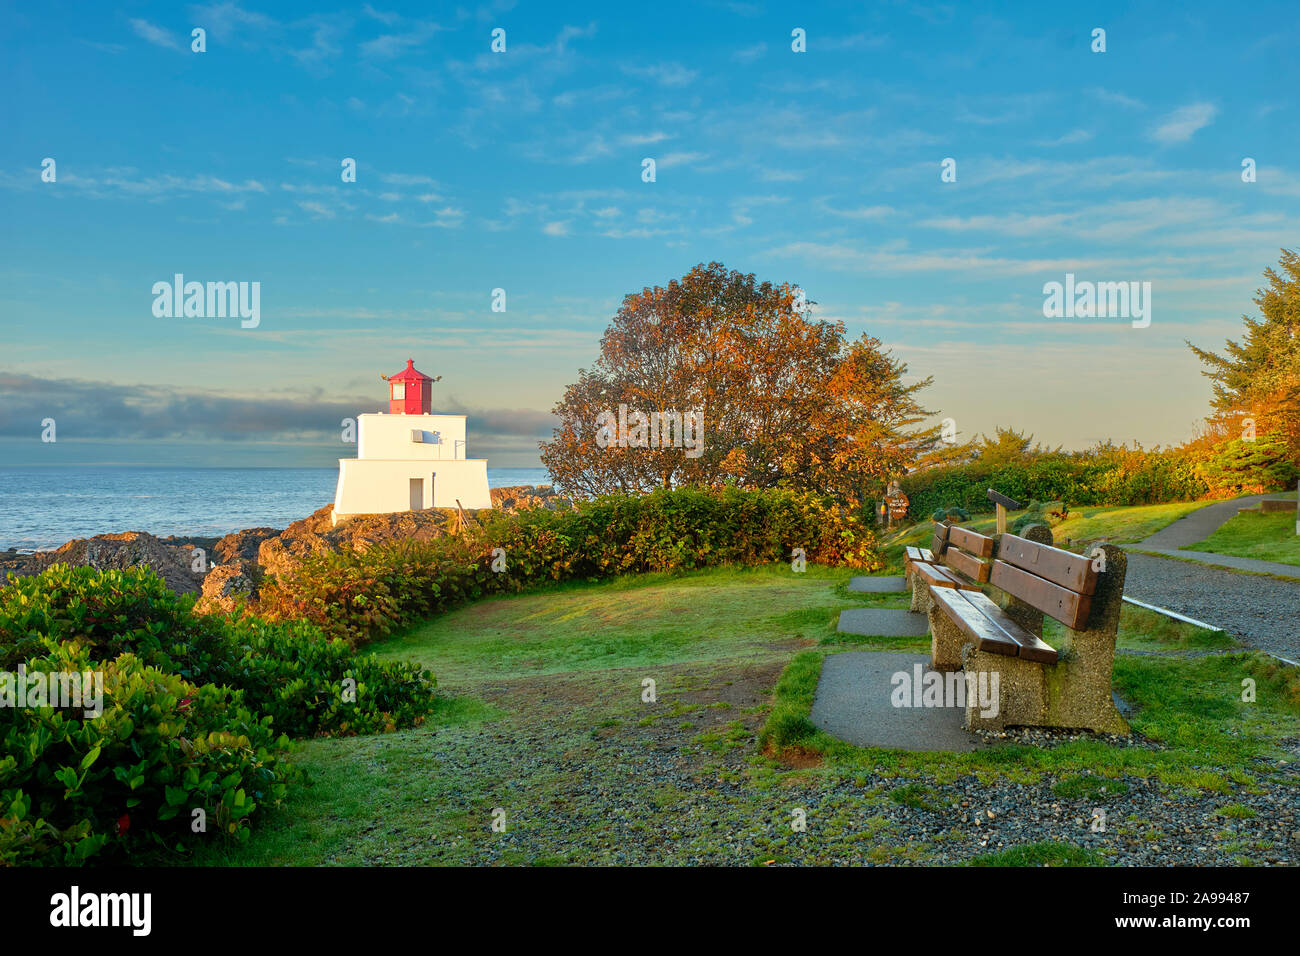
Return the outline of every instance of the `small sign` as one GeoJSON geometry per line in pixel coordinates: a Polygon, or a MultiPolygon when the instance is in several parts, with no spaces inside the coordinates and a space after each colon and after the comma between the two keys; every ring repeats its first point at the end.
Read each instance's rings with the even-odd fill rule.
{"type": "Polygon", "coordinates": [[[897,481],[890,484],[886,491],[885,500],[891,519],[899,519],[906,516],[909,505],[909,499],[902,491],[897,481]]]}

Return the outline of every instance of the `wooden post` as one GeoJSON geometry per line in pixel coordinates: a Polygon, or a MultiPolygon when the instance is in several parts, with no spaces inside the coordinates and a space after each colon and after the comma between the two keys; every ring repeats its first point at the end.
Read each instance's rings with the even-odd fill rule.
{"type": "Polygon", "coordinates": [[[995,504],[996,514],[996,526],[998,534],[1004,534],[1007,530],[1007,517],[1008,509],[1017,510],[1023,507],[1021,503],[992,489],[988,489],[987,498],[995,504]]]}

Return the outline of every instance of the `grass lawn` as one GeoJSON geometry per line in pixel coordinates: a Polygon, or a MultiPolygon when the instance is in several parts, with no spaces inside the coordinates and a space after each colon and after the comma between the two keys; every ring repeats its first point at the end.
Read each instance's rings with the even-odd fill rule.
{"type": "Polygon", "coordinates": [[[1296,512],[1289,512],[1240,514],[1228,521],[1203,541],[1188,546],[1186,550],[1202,551],[1282,563],[1300,566],[1300,535],[1296,535],[1296,512]]]}
{"type": "Polygon", "coordinates": [[[1300,680],[1263,655],[1233,651],[1226,639],[1127,608],[1116,687],[1136,708],[1131,745],[1079,736],[1040,747],[1015,743],[957,756],[860,749],[829,738],[806,719],[826,654],[877,649],[925,650],[925,640],[847,639],[833,630],[839,610],[860,606],[906,607],[906,595],[865,596],[846,591],[850,571],[812,566],[799,575],[784,564],[751,569],[714,569],[682,576],[644,575],[596,585],[572,584],[469,606],[384,641],[377,654],[419,660],[435,670],[443,697],[436,717],[419,728],[381,736],[309,741],[298,745],[294,758],[311,782],[256,826],[248,845],[207,847],[194,862],[208,865],[954,863],[1050,865],[1183,861],[1173,848],[1194,840],[1202,862],[1297,860],[1295,741],[1300,738],[1300,680]],[[1087,823],[1099,806],[1112,814],[1106,831],[1094,834],[1087,823]],[[1241,702],[1242,677],[1256,680],[1257,701],[1241,702]],[[806,832],[791,829],[798,811],[808,820],[806,832]],[[644,700],[648,679],[655,683],[654,702],[644,700]]]}

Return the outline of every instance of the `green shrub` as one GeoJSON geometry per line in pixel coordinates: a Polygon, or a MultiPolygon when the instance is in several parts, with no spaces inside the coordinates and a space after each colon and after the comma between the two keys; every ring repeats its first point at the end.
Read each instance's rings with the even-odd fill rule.
{"type": "Polygon", "coordinates": [[[1076,506],[1138,505],[1201,499],[1212,490],[1191,457],[1176,449],[1145,450],[1138,448],[1103,446],[1086,452],[1045,454],[1013,462],[990,465],[981,462],[922,470],[906,476],[900,483],[909,500],[909,513],[915,521],[938,510],[964,509],[972,513],[987,513],[995,510],[986,493],[991,488],[1020,501],[1067,501],[1076,506]]]}
{"type": "Polygon", "coordinates": [[[1051,528],[1052,523],[1040,505],[1035,502],[1036,507],[1032,507],[1014,520],[1010,526],[1010,533],[1021,537],[1028,527],[1040,524],[1051,528]]]}
{"type": "Polygon", "coordinates": [[[243,690],[247,702],[259,713],[270,717],[276,730],[292,737],[333,736],[386,732],[421,724],[435,705],[435,681],[432,674],[411,663],[384,661],[358,654],[342,639],[325,639],[317,628],[305,622],[270,623],[251,617],[228,625],[241,651],[242,673],[234,684],[243,690]]]}
{"type": "Polygon", "coordinates": [[[25,661],[28,673],[99,671],[103,676],[103,711],[88,717],[83,709],[15,706],[0,709],[0,864],[77,865],[97,857],[115,858],[153,846],[176,850],[216,835],[243,841],[256,810],[283,800],[286,775],[274,751],[286,742],[275,737],[270,718],[257,716],[246,707],[239,692],[209,684],[195,685],[125,653],[110,661],[96,660],[85,646],[45,640],[45,654],[25,661]],[[202,810],[206,832],[197,835],[195,810],[202,810]]]}
{"type": "Polygon", "coordinates": [[[1290,458],[1290,451],[1283,435],[1267,434],[1252,440],[1234,439],[1223,442],[1215,447],[1215,454],[1211,459],[1200,464],[1200,472],[1211,486],[1228,496],[1248,493],[1266,493],[1293,487],[1299,473],[1290,458]]]}
{"type": "Polygon", "coordinates": [[[11,671],[33,653],[43,653],[44,639],[79,641],[95,660],[110,660],[129,650],[143,662],[199,683],[222,682],[237,669],[221,620],[192,614],[193,599],[176,595],[148,568],[98,571],[84,566],[55,565],[38,575],[14,579],[0,591],[0,670],[11,671]]]}
{"type": "Polygon", "coordinates": [[[253,617],[239,619],[194,614],[192,597],[174,595],[149,568],[104,571],[58,564],[35,576],[20,578],[0,591],[0,670],[13,671],[33,653],[43,653],[48,641],[77,641],[92,661],[109,661],[128,651],[143,663],[199,684],[218,684],[242,691],[246,705],[259,715],[272,717],[276,730],[297,737],[375,732],[418,724],[433,706],[434,678],[414,665],[359,656],[342,640],[326,640],[315,626],[299,621],[269,622],[253,617]]]}
{"type": "Polygon", "coordinates": [[[35,576],[19,579],[0,590],[0,672],[102,672],[105,710],[98,717],[52,707],[0,706],[0,864],[70,865],[129,856],[149,847],[183,850],[199,837],[192,831],[194,809],[205,811],[208,834],[244,840],[256,808],[283,799],[287,775],[277,762],[288,737],[379,732],[419,724],[434,706],[434,679],[416,665],[358,655],[342,640],[328,640],[309,622],[194,615],[192,598],[175,596],[147,567],[114,572],[57,565],[35,576]]]}

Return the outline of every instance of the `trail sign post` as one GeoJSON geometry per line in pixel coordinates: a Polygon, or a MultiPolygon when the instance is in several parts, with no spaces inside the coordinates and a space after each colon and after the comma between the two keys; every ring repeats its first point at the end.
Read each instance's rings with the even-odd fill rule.
{"type": "Polygon", "coordinates": [[[885,503],[887,507],[891,526],[896,521],[900,521],[906,516],[909,504],[909,499],[903,491],[896,480],[888,486],[885,497],[885,503]]]}
{"type": "Polygon", "coordinates": [[[999,535],[1007,531],[1007,510],[1020,510],[1023,506],[1015,500],[992,489],[987,489],[987,498],[995,503],[996,515],[996,531],[999,535]]]}

